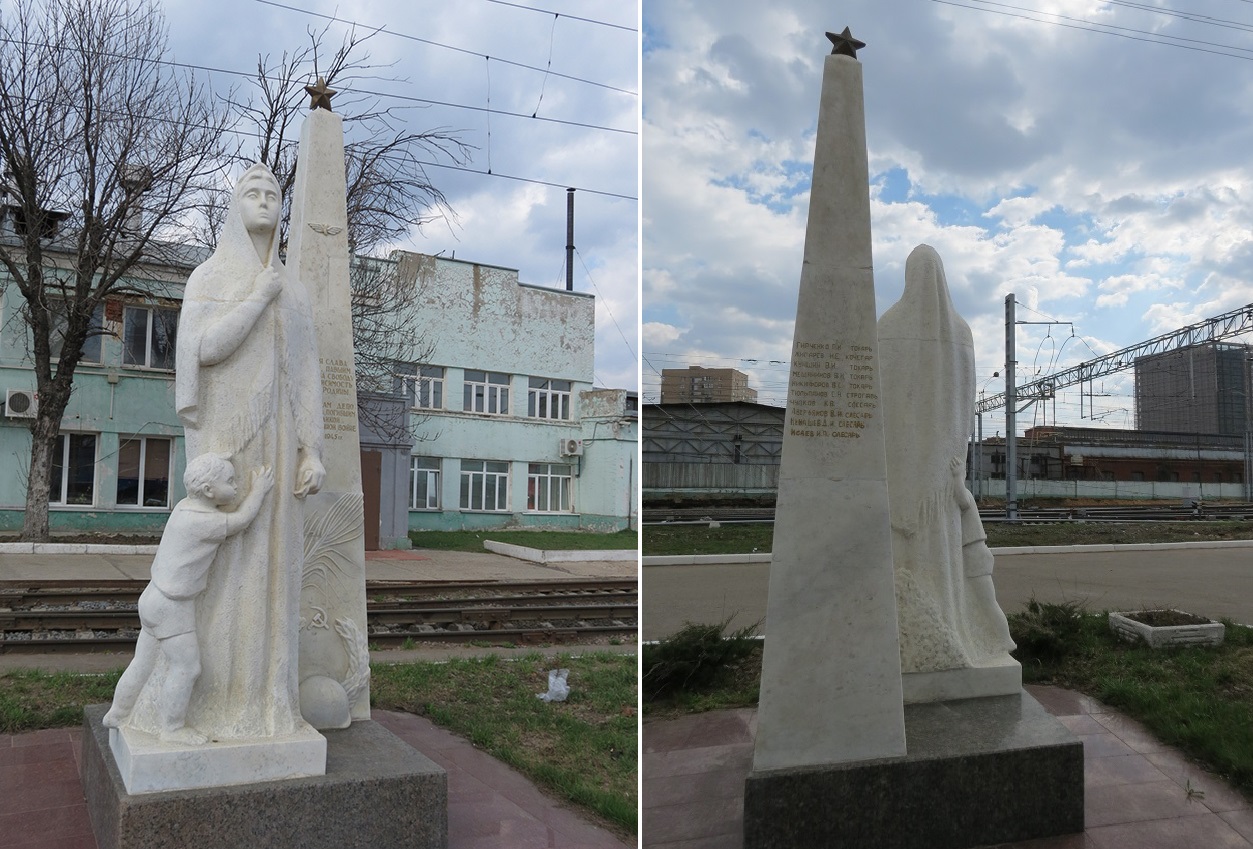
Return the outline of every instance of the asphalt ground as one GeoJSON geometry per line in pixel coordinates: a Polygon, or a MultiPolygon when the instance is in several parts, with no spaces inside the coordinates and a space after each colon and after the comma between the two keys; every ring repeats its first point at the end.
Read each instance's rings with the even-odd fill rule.
{"type": "MultiPolygon", "coordinates": [[[[633,578],[639,574],[635,561],[589,561],[549,564],[539,564],[491,553],[414,549],[416,550],[367,552],[366,580],[490,581],[497,580],[535,581],[586,578],[633,578]]],[[[93,547],[97,553],[15,553],[6,549],[0,546],[0,580],[92,580],[149,579],[153,553],[112,553],[93,547]]],[[[371,662],[439,661],[457,657],[526,655],[538,651],[547,655],[595,652],[635,653],[635,643],[616,646],[607,643],[582,646],[569,644],[515,648],[488,648],[457,644],[435,644],[410,650],[400,649],[371,652],[371,662]]],[[[0,672],[16,669],[72,670],[87,673],[107,672],[123,667],[130,661],[131,652],[86,654],[0,654],[0,672]]]]}
{"type": "MultiPolygon", "coordinates": [[[[1096,611],[1171,607],[1206,616],[1253,625],[1253,543],[1204,542],[1153,546],[1076,546],[1016,553],[997,549],[994,576],[999,603],[1006,612],[1018,611],[1032,598],[1045,602],[1077,601],[1096,611]]],[[[688,622],[707,624],[728,620],[731,628],[755,626],[757,633],[764,633],[769,562],[728,563],[709,556],[684,565],[651,565],[660,558],[645,558],[642,573],[643,640],[666,638],[688,622]]]]}

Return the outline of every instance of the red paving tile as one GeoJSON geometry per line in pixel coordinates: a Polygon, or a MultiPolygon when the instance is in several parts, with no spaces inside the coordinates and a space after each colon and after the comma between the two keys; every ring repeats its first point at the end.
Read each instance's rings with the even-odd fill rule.
{"type": "MultiPolygon", "coordinates": [[[[449,774],[449,849],[625,849],[636,846],[589,822],[558,801],[547,797],[517,772],[418,716],[375,710],[374,719],[446,769],[449,774]]],[[[0,844],[7,849],[97,849],[83,799],[77,760],[82,732],[72,729],[0,736],[0,844]]]]}
{"type": "MultiPolygon", "coordinates": [[[[1144,727],[1089,697],[1052,687],[1028,686],[1028,691],[1082,740],[1085,750],[1085,810],[1087,829],[1084,833],[1003,845],[994,849],[1146,849],[1203,847],[1253,849],[1253,805],[1245,796],[1150,735],[1144,727]]],[[[643,846],[649,849],[742,849],[742,784],[751,767],[753,718],[748,711],[735,711],[691,716],[669,722],[646,722],[643,733],[643,846]]]]}

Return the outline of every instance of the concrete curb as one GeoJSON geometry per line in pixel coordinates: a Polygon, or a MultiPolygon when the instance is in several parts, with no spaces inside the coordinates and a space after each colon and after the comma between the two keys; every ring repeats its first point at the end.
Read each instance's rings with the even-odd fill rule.
{"type": "Polygon", "coordinates": [[[614,562],[635,561],[639,554],[633,550],[543,550],[517,545],[486,540],[483,545],[488,551],[526,561],[543,564],[578,562],[614,562]]]}
{"type": "MultiPolygon", "coordinates": [[[[1055,546],[1032,546],[992,548],[993,554],[998,557],[1026,554],[1094,553],[1128,551],[1210,549],[1244,549],[1253,548],[1253,540],[1234,540],[1152,544],[1110,544],[1055,546]]],[[[641,566],[707,565],[712,564],[733,565],[770,563],[771,553],[752,554],[657,556],[646,556],[641,558],[641,566]]]]}
{"type": "Polygon", "coordinates": [[[128,545],[18,542],[16,543],[0,543],[0,554],[36,555],[40,554],[59,555],[155,555],[158,545],[128,545]]]}

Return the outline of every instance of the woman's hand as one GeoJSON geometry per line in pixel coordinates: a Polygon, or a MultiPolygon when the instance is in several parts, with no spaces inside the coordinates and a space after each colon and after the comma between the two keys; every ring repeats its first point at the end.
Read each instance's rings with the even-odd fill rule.
{"type": "Polygon", "coordinates": [[[298,467],[296,477],[296,487],[294,491],[295,496],[302,499],[308,495],[316,493],[321,489],[326,473],[325,468],[316,455],[308,454],[303,457],[298,467]]]}

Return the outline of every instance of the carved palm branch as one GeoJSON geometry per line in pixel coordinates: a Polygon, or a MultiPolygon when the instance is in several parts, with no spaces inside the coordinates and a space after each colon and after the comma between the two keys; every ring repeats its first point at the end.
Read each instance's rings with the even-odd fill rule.
{"type": "Polygon", "coordinates": [[[347,570],[354,565],[354,558],[339,547],[362,536],[364,521],[363,496],[359,493],[344,493],[323,513],[306,517],[304,543],[304,569],[301,589],[323,586],[331,575],[341,579],[347,576],[347,570]]]}

